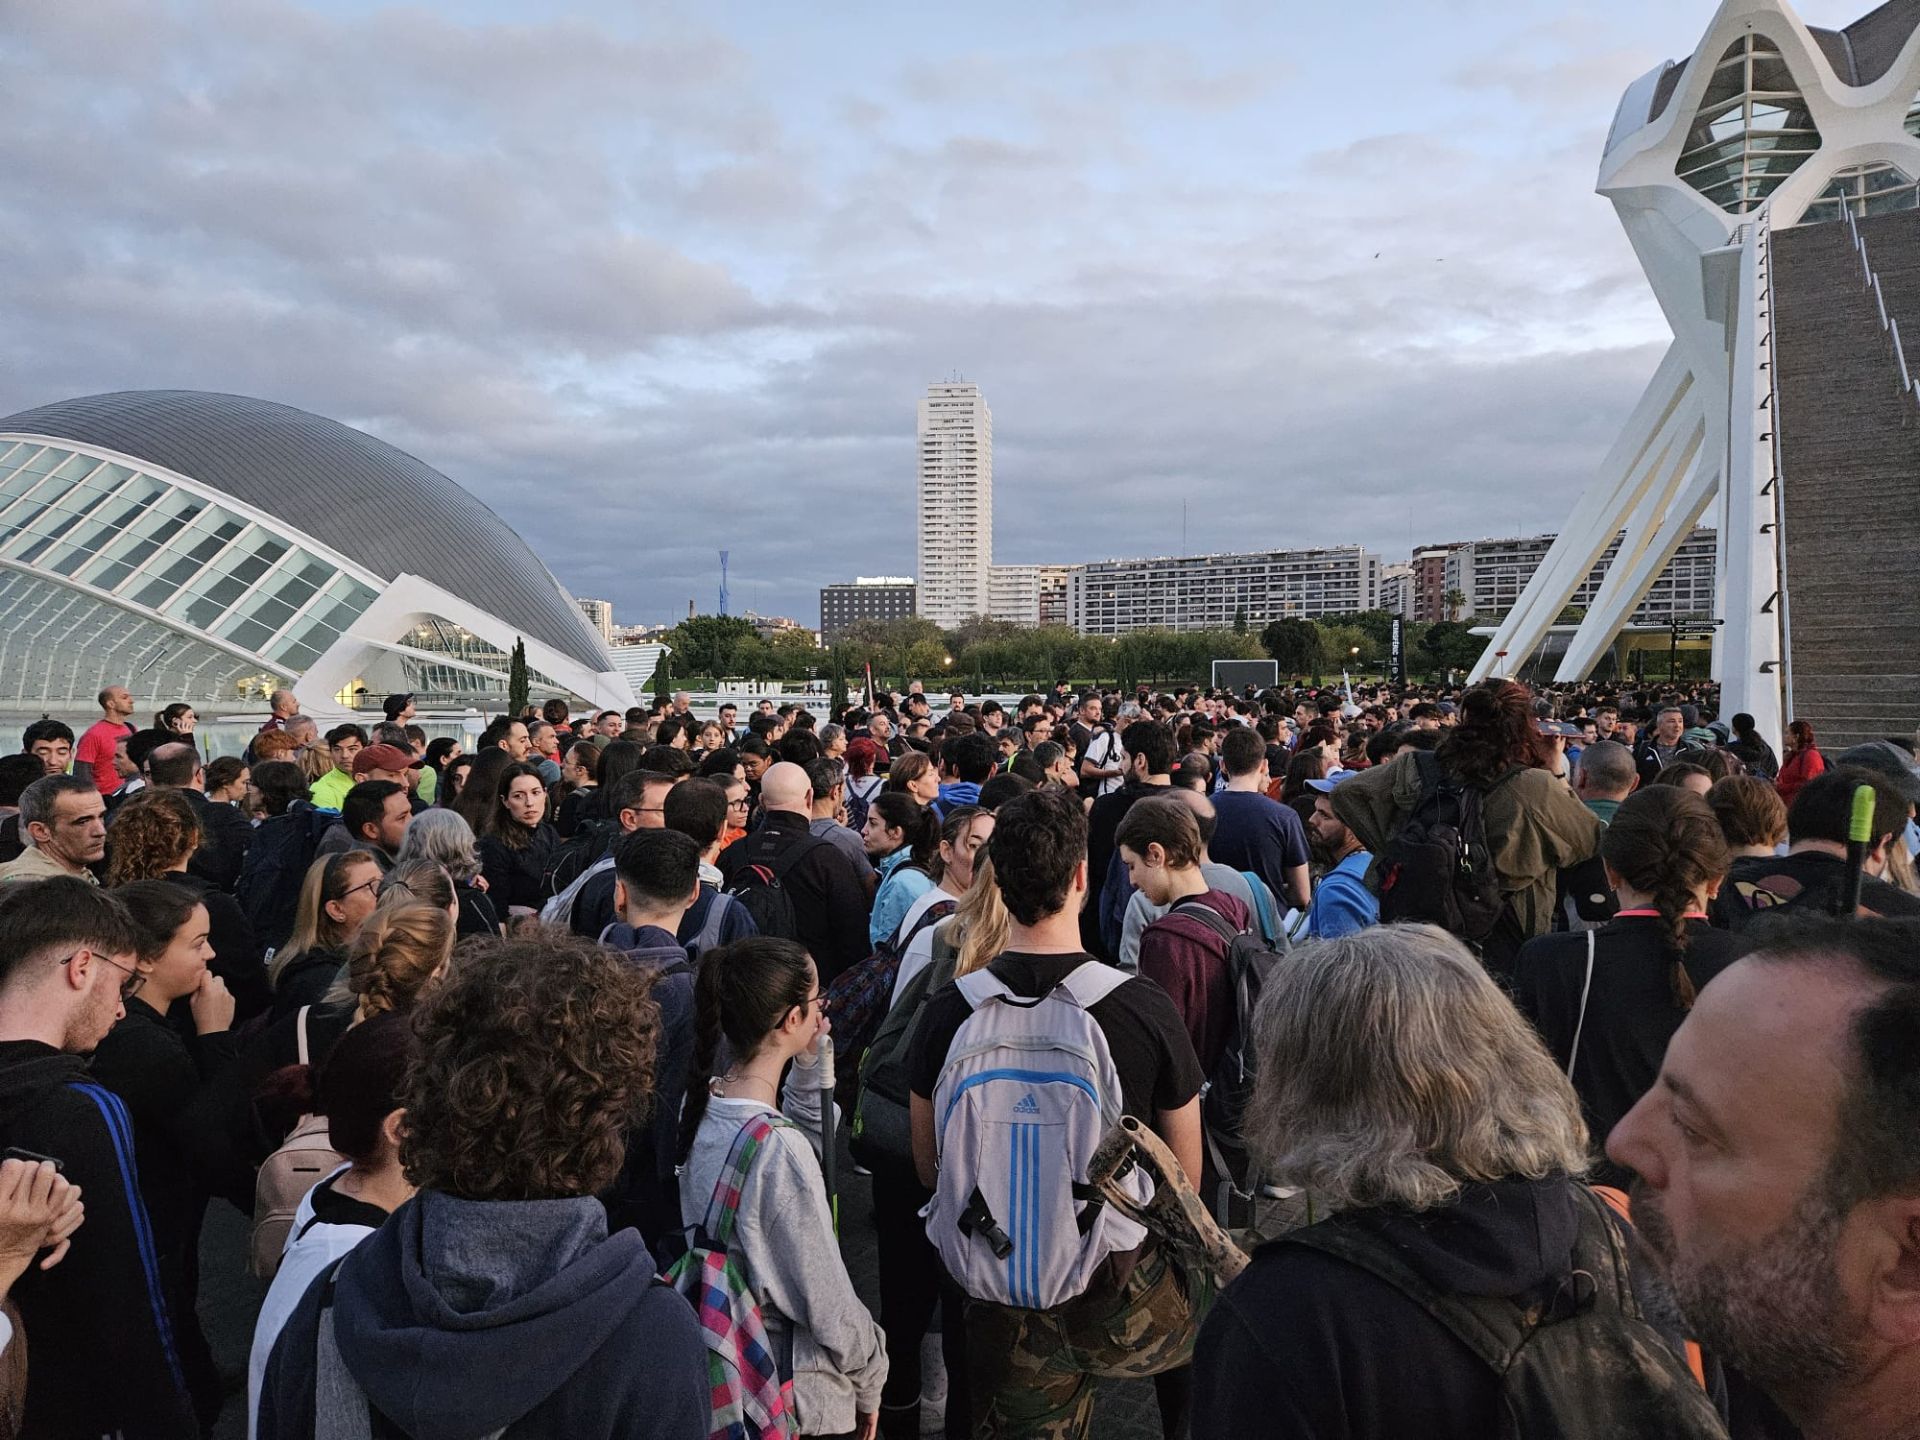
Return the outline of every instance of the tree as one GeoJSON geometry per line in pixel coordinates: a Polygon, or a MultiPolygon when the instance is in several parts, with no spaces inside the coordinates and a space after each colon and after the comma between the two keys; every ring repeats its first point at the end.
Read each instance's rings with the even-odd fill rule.
{"type": "Polygon", "coordinates": [[[511,716],[519,716],[527,709],[530,698],[530,681],[523,638],[517,636],[510,659],[507,713],[511,716]]]}
{"type": "Polygon", "coordinates": [[[1467,596],[1460,588],[1450,588],[1444,592],[1443,603],[1445,610],[1445,618],[1450,621],[1457,621],[1467,602],[1467,596]]]}
{"type": "Polygon", "coordinates": [[[1481,637],[1475,636],[1465,624],[1452,621],[1434,622],[1420,639],[1419,647],[1427,656],[1433,671],[1470,668],[1479,658],[1487,642],[1481,637]]]}
{"type": "Polygon", "coordinates": [[[1233,632],[1237,635],[1246,635],[1248,631],[1248,617],[1245,605],[1241,604],[1236,607],[1232,625],[1233,632]]]}
{"type": "Polygon", "coordinates": [[[752,623],[741,617],[707,615],[690,617],[675,627],[664,639],[673,653],[673,672],[682,678],[700,676],[716,679],[749,673],[740,661],[754,657],[743,647],[760,644],[752,623]]]}
{"type": "Polygon", "coordinates": [[[672,690],[672,655],[670,650],[663,650],[656,664],[651,677],[651,683],[654,696],[659,701],[670,701],[672,690]]]}
{"type": "Polygon", "coordinates": [[[1309,672],[1318,675],[1322,646],[1319,626],[1313,620],[1294,617],[1273,620],[1262,631],[1259,642],[1268,655],[1276,661],[1280,670],[1296,680],[1309,672]]]}

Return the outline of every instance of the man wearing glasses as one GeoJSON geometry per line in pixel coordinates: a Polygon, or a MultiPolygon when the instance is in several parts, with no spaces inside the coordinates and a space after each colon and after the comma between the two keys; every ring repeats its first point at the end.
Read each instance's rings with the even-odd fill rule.
{"type": "Polygon", "coordinates": [[[106,852],[105,803],[89,777],[82,775],[47,775],[27,786],[20,796],[19,829],[28,846],[18,858],[0,867],[0,882],[26,881],[63,877],[97,883],[89,867],[102,861],[106,852]]]}
{"type": "Polygon", "coordinates": [[[174,1350],[148,1220],[135,1177],[131,1122],[121,1100],[93,1082],[85,1061],[123,1013],[122,995],[137,987],[136,939],[124,908],[111,895],[76,877],[0,885],[0,1147],[54,1159],[83,1194],[84,1225],[66,1246],[78,1215],[54,1222],[44,1240],[57,1267],[30,1269],[13,1293],[32,1345],[32,1377],[21,1434],[60,1436],[117,1434],[188,1439],[199,1434],[174,1350]]]}

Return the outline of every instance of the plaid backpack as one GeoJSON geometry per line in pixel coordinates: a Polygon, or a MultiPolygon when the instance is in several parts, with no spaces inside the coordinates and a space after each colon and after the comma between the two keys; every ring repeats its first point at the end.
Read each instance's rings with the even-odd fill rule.
{"type": "Polygon", "coordinates": [[[836,1052],[855,1061],[874,1040],[891,1007],[894,986],[904,957],[918,933],[952,914],[958,902],[943,897],[927,907],[909,929],[898,929],[866,958],[835,977],[827,987],[823,1007],[832,1027],[836,1052]]]}
{"type": "Polygon", "coordinates": [[[761,1113],[742,1126],[723,1165],[703,1224],[694,1228],[691,1242],[663,1277],[694,1306],[707,1350],[712,1422],[709,1440],[759,1440],[763,1437],[794,1437],[799,1434],[790,1381],[780,1379],[758,1303],[730,1246],[745,1178],[759,1149],[783,1122],[761,1113]]]}

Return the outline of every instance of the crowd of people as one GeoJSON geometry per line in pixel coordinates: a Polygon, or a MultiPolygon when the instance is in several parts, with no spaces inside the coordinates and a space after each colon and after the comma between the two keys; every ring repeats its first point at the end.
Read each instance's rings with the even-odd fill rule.
{"type": "MultiPolygon", "coordinates": [[[[695,716],[690,697],[578,716],[559,698],[465,738],[430,738],[409,695],[387,697],[379,722],[319,725],[284,691],[242,755],[206,756],[183,703],[136,729],[130,691],[109,687],[90,726],[34,721],[0,782],[0,1435],[199,1437],[243,1403],[250,1437],[1089,1436],[1100,1381],[1149,1377],[1167,1437],[1735,1436],[1737,1440],[1894,1440],[1920,1433],[1920,777],[1909,736],[1823,753],[1800,720],[1778,756],[1747,715],[1719,718],[1715,689],[1540,692],[1499,679],[1461,690],[1374,685],[1227,694],[1192,686],[933,701],[918,685],[820,715],[770,699],[695,716]],[[1149,1131],[1251,1260],[1216,1270],[1091,1179],[1094,1153],[1124,1115],[1149,1131]],[[200,1321],[203,1263],[268,1280],[246,1367],[221,1366],[200,1321]],[[841,1243],[849,1162],[870,1189],[878,1291],[863,1299],[841,1243]],[[250,1217],[247,1254],[202,1245],[212,1206],[250,1217]]],[[[1107,1182],[1143,1204],[1153,1184],[1138,1166],[1107,1182]]]]}

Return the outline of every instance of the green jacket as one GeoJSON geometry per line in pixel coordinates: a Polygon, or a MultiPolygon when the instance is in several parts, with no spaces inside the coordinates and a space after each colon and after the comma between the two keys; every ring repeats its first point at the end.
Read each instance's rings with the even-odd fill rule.
{"type": "MultiPolygon", "coordinates": [[[[1482,812],[1496,870],[1523,932],[1530,937],[1547,933],[1550,927],[1558,871],[1595,855],[1604,827],[1567,784],[1543,770],[1524,770],[1487,792],[1482,812]]],[[[1374,767],[1341,783],[1330,796],[1334,812],[1375,856],[1366,881],[1378,893],[1380,855],[1419,802],[1420,782],[1415,756],[1407,754],[1385,766],[1374,767]]]]}

